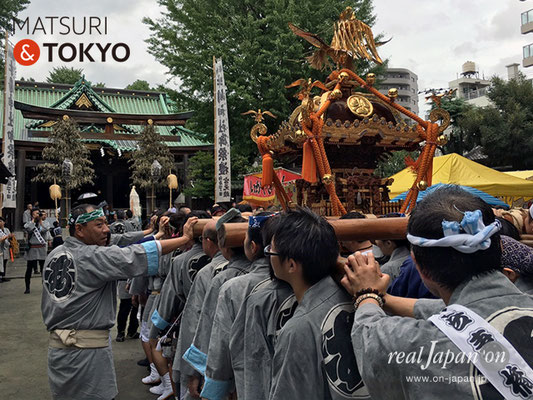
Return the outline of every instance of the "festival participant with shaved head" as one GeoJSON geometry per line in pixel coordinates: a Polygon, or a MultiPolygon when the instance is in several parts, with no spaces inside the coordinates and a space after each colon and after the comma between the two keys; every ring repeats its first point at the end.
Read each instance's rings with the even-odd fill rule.
{"type": "Polygon", "coordinates": [[[183,310],[181,322],[179,329],[178,341],[173,366],[173,372],[172,377],[175,382],[180,382],[182,395],[191,398],[187,390],[188,386],[192,386],[197,387],[200,380],[201,376],[190,364],[183,359],[183,355],[190,346],[192,344],[200,316],[204,299],[211,280],[222,271],[226,268],[229,262],[220,251],[216,229],[216,222],[212,220],[205,225],[202,234],[202,248],[204,253],[211,258],[211,262],[199,271],[194,279],[183,310]]]}
{"type": "MultiPolygon", "coordinates": [[[[246,257],[243,247],[229,247],[222,244],[223,224],[245,222],[246,220],[241,217],[240,211],[232,208],[218,220],[216,226],[219,246],[223,255],[229,262],[225,269],[211,279],[203,302],[200,316],[192,344],[184,355],[185,360],[199,373],[203,376],[205,375],[206,361],[216,308],[221,287],[227,281],[238,276],[246,274],[250,271],[250,262],[246,257]]],[[[193,381],[189,387],[189,393],[194,396],[198,397],[200,392],[199,381],[193,381]]]]}
{"type": "Polygon", "coordinates": [[[229,280],[222,285],[217,303],[207,357],[205,381],[201,397],[211,400],[224,399],[230,392],[234,392],[234,374],[232,368],[232,356],[229,342],[243,340],[242,331],[233,332],[233,325],[237,315],[246,298],[249,294],[258,290],[270,281],[270,266],[268,258],[264,255],[264,247],[271,240],[277,216],[268,212],[249,217],[249,225],[245,235],[244,248],[247,259],[252,263],[249,273],[229,280]]]}
{"type": "Polygon", "coordinates": [[[193,236],[192,227],[198,220],[190,219],[184,229],[184,237],[160,241],[143,237],[154,230],[110,236],[103,210],[90,205],[80,205],[73,209],[68,221],[70,233],[64,244],[53,250],[46,259],[43,275],[42,313],[44,322],[49,332],[48,373],[52,397],[56,400],[77,400],[112,399],[118,394],[117,390],[110,339],[110,330],[114,324],[116,313],[116,281],[130,277],[157,273],[160,256],[167,254],[191,241],[193,236]]]}

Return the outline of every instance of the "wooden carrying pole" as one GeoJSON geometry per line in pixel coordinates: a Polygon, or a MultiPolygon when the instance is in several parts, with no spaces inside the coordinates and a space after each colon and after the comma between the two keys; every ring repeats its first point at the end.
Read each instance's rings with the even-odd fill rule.
{"type": "MultiPolygon", "coordinates": [[[[334,228],[339,241],[343,240],[347,241],[354,240],[370,240],[379,239],[383,240],[390,239],[406,239],[408,217],[402,218],[357,219],[349,219],[343,220],[337,219],[328,221],[334,228]]],[[[233,223],[229,224],[224,224],[225,233],[222,245],[228,247],[239,247],[243,245],[246,232],[248,228],[248,223],[233,223]]],[[[195,225],[194,230],[195,236],[199,236],[203,228],[209,219],[205,220],[201,220],[195,225]]],[[[309,243],[310,247],[316,244],[309,243]]]]}

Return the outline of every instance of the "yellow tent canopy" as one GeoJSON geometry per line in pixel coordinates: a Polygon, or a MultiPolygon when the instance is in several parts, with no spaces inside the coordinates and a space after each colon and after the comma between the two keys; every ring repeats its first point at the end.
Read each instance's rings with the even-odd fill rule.
{"type": "Polygon", "coordinates": [[[533,180],[533,170],[527,170],[523,171],[512,171],[504,172],[507,174],[518,178],[530,180],[533,180]]]}
{"type": "MultiPolygon", "coordinates": [[[[504,201],[508,202],[509,198],[517,198],[521,197],[525,199],[533,198],[533,182],[506,174],[495,170],[470,160],[455,153],[434,158],[433,163],[433,176],[432,184],[440,183],[461,185],[468,186],[481,190],[491,195],[506,198],[504,201]]],[[[392,176],[394,181],[390,188],[390,197],[393,198],[407,190],[412,186],[415,176],[409,167],[392,176]]]]}

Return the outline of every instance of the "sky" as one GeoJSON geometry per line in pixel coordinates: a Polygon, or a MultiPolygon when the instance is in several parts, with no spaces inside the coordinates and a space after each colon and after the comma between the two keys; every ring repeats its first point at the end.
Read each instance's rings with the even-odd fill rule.
{"type": "MultiPolygon", "coordinates": [[[[529,35],[520,35],[520,14],[533,6],[533,1],[500,0],[373,0],[377,21],[373,29],[375,35],[382,33],[393,40],[378,49],[382,58],[389,58],[389,66],[409,69],[418,75],[418,89],[447,87],[449,81],[456,79],[464,61],[474,61],[480,73],[488,79],[494,75],[507,76],[505,65],[522,62],[522,46],[533,42],[533,33],[529,35]]],[[[107,17],[108,32],[105,36],[96,34],[79,36],[42,34],[29,35],[19,32],[10,40],[14,43],[23,38],[34,39],[37,43],[50,42],[89,43],[93,41],[103,43],[125,42],[132,49],[128,62],[82,63],[77,62],[67,63],[69,67],[82,68],[90,82],[103,82],[109,87],[121,88],[138,79],[147,80],[152,86],[163,83],[179,89],[179,80],[167,81],[166,68],[158,63],[147,51],[147,45],[144,41],[150,33],[146,25],[142,23],[142,16],[157,18],[163,11],[158,5],[156,0],[93,0],[82,3],[83,7],[73,8],[73,0],[31,0],[29,7],[18,16],[22,18],[30,17],[30,24],[34,24],[37,16],[75,16],[78,22],[80,17],[107,17]]],[[[57,59],[52,63],[48,62],[46,54],[41,53],[41,60],[29,67],[18,66],[17,79],[31,77],[43,82],[51,69],[66,64],[57,59]]],[[[533,68],[527,70],[521,69],[527,76],[533,77],[533,68]]],[[[422,95],[419,101],[425,102],[422,95]]]]}

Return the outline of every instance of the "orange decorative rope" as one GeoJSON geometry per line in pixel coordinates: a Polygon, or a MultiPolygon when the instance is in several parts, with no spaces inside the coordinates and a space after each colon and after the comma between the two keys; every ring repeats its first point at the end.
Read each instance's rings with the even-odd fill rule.
{"type": "MultiPolygon", "coordinates": [[[[327,109],[332,101],[328,99],[320,108],[316,113],[310,113],[311,128],[303,124],[303,129],[308,137],[308,143],[311,145],[319,173],[322,181],[325,175],[331,175],[331,170],[323,142],[322,131],[324,122],[320,117],[327,109]]],[[[323,183],[330,197],[333,215],[342,215],[346,214],[346,210],[338,197],[336,192],[335,183],[331,182],[332,183],[323,183]]],[[[335,89],[339,89],[341,84],[337,84],[335,89]]]]}
{"type": "Polygon", "coordinates": [[[267,141],[270,139],[266,136],[259,136],[257,139],[257,143],[258,149],[263,159],[263,165],[261,185],[262,187],[274,185],[276,191],[276,195],[285,212],[288,209],[290,200],[273,167],[273,161],[267,146],[267,141]]]}
{"type": "MultiPolygon", "coordinates": [[[[433,159],[435,151],[437,147],[437,139],[439,132],[439,126],[435,123],[428,122],[428,126],[424,136],[426,137],[426,144],[416,163],[413,167],[417,171],[417,176],[412,186],[409,191],[400,211],[400,212],[404,213],[408,210],[412,210],[416,204],[417,196],[418,198],[419,189],[418,184],[423,180],[427,182],[428,186],[430,186],[432,182],[432,177],[433,159]]],[[[418,125],[417,129],[421,129],[418,125]]]]}

